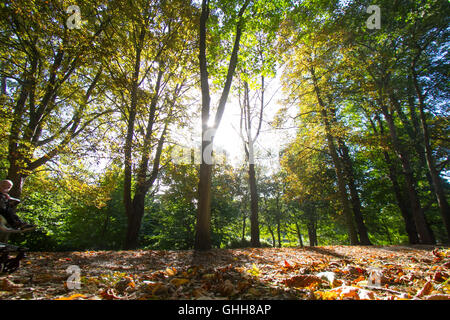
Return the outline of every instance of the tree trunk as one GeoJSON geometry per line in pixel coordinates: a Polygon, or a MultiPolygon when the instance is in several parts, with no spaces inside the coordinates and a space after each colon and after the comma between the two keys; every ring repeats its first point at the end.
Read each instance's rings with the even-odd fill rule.
{"type": "Polygon", "coordinates": [[[132,210],[129,212],[127,212],[127,231],[124,246],[124,250],[130,250],[138,248],[139,232],[141,227],[142,219],[144,213],[144,209],[145,195],[141,193],[142,194],[136,194],[133,200],[132,205],[132,210]]]}
{"type": "Polygon", "coordinates": [[[343,168],[334,143],[334,139],[332,135],[325,104],[322,99],[315,75],[314,69],[311,68],[310,71],[312,78],[317,101],[320,107],[320,112],[322,116],[322,121],[325,127],[326,137],[329,152],[332,158],[337,179],[338,189],[345,219],[349,238],[351,246],[359,244],[358,236],[356,230],[348,198],[343,168]]]}
{"type": "Polygon", "coordinates": [[[444,189],[443,188],[441,179],[435,165],[435,161],[432,153],[433,151],[430,142],[430,137],[424,109],[425,109],[425,104],[423,95],[419,85],[414,66],[412,68],[414,86],[418,97],[419,105],[419,115],[424,143],[425,149],[426,162],[429,173],[431,177],[433,190],[435,194],[438,204],[441,216],[442,219],[447,232],[448,239],[450,242],[450,207],[447,201],[444,189]]]}
{"type": "Polygon", "coordinates": [[[254,164],[250,163],[249,166],[249,181],[251,201],[251,214],[250,218],[251,224],[251,243],[252,247],[260,247],[259,223],[258,220],[258,197],[256,181],[255,170],[254,164]]]}
{"type": "Polygon", "coordinates": [[[352,206],[357,229],[358,231],[360,242],[363,245],[371,245],[368,235],[367,229],[365,225],[363,216],[362,211],[361,201],[357,190],[354,175],[353,164],[349,154],[348,149],[344,142],[340,139],[338,139],[338,144],[342,153],[343,168],[345,172],[347,180],[348,187],[349,187],[352,206]]]}
{"type": "MultiPolygon", "coordinates": [[[[277,216],[276,220],[277,228],[278,247],[280,248],[282,247],[281,238],[281,223],[280,218],[281,217],[277,216]]],[[[278,211],[278,216],[280,214],[278,211]]]]}
{"type": "Polygon", "coordinates": [[[310,221],[307,225],[309,241],[309,246],[316,246],[317,244],[317,236],[315,224],[311,222],[310,221]]]}
{"type": "Polygon", "coordinates": [[[245,241],[246,227],[246,222],[247,218],[245,212],[243,212],[242,227],[242,235],[241,239],[242,243],[245,241]]]}
{"type": "Polygon", "coordinates": [[[429,228],[422,208],[419,199],[415,185],[415,179],[408,155],[401,144],[397,134],[397,132],[392,115],[390,114],[385,106],[381,104],[381,109],[389,128],[389,132],[394,149],[398,156],[403,168],[405,178],[406,186],[410,200],[411,200],[412,212],[419,238],[420,244],[434,244],[434,236],[429,228]]]}
{"type": "Polygon", "coordinates": [[[273,229],[269,226],[271,225],[267,224],[268,229],[270,234],[271,234],[272,242],[272,247],[275,248],[276,246],[276,240],[275,235],[273,229]]]}
{"type": "Polygon", "coordinates": [[[211,237],[210,233],[211,225],[211,183],[212,165],[203,162],[200,166],[200,178],[198,190],[199,201],[198,204],[198,210],[196,228],[196,236],[194,246],[195,250],[207,250],[211,249],[211,237]]]}
{"type": "Polygon", "coordinates": [[[295,221],[295,223],[297,234],[299,246],[303,248],[304,245],[303,244],[302,235],[300,229],[300,227],[298,221],[295,221]]]}
{"type": "Polygon", "coordinates": [[[249,3],[249,0],[245,1],[238,14],[238,20],[234,45],[231,55],[225,84],[222,92],[212,128],[207,127],[210,115],[210,97],[209,80],[206,51],[207,29],[207,23],[210,11],[208,0],[203,0],[199,25],[199,61],[202,104],[201,114],[202,122],[202,132],[201,161],[199,177],[198,196],[199,194],[196,231],[196,236],[194,246],[194,250],[207,250],[211,249],[211,239],[210,235],[211,219],[211,192],[212,164],[205,162],[205,151],[210,148],[212,149],[214,134],[220,123],[228,97],[237,63],[240,41],[242,33],[242,17],[249,3]],[[210,137],[205,136],[209,133],[210,137]],[[210,130],[213,131],[212,136],[210,130]]]}
{"type": "MultiPolygon", "coordinates": [[[[405,223],[405,228],[410,244],[418,244],[419,240],[414,220],[411,211],[410,201],[406,201],[404,197],[403,193],[398,180],[397,170],[395,164],[393,163],[389,154],[386,150],[383,150],[383,155],[389,171],[388,176],[392,184],[392,186],[400,211],[405,223]]],[[[384,134],[384,129],[383,125],[379,116],[377,114],[376,118],[380,128],[380,139],[384,134]]],[[[374,133],[377,133],[376,125],[372,122],[374,133]]]]}

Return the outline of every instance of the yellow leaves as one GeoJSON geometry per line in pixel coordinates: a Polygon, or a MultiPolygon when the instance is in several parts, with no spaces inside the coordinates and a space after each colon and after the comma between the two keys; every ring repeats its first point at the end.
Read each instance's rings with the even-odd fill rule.
{"type": "Polygon", "coordinates": [[[171,280],[170,283],[178,287],[185,284],[190,282],[190,280],[185,278],[175,278],[171,280]]]}
{"type": "Polygon", "coordinates": [[[316,299],[325,300],[337,300],[339,296],[337,292],[333,291],[317,291],[313,294],[315,294],[316,299]]]}
{"type": "Polygon", "coordinates": [[[247,273],[248,273],[254,276],[258,277],[260,275],[260,271],[258,267],[253,262],[252,268],[248,270],[247,269],[247,273]]]}
{"type": "Polygon", "coordinates": [[[342,286],[326,291],[319,291],[315,292],[315,296],[319,299],[328,300],[372,300],[376,299],[376,295],[371,291],[352,286],[342,286]]]}

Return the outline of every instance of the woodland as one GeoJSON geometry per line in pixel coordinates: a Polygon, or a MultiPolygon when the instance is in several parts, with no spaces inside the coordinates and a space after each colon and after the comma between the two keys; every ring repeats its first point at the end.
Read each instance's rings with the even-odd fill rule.
{"type": "Polygon", "coordinates": [[[0,278],[0,299],[213,299],[217,297],[235,299],[450,299],[450,233],[449,42],[450,3],[446,0],[80,0],[7,0],[0,2],[0,178],[14,182],[10,195],[21,200],[16,213],[20,218],[37,226],[36,230],[10,235],[9,243],[29,250],[17,273],[0,278]],[[76,291],[66,282],[68,265],[78,265],[81,271],[76,291]]]}

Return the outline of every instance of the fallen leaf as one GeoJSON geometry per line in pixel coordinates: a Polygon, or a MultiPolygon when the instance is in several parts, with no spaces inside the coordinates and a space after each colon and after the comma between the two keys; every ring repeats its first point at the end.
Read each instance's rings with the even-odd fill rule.
{"type": "Polygon", "coordinates": [[[72,295],[68,297],[61,297],[54,299],[57,300],[73,300],[81,298],[86,298],[86,296],[82,294],[75,294],[73,295],[72,295]]]}
{"type": "Polygon", "coordinates": [[[253,263],[252,268],[252,269],[247,270],[247,272],[254,276],[259,276],[260,272],[259,268],[256,266],[257,265],[253,263]]]}
{"type": "Polygon", "coordinates": [[[337,288],[329,290],[330,292],[334,292],[338,295],[340,299],[366,300],[373,300],[376,298],[375,294],[371,291],[370,291],[356,287],[350,286],[342,286],[337,288]]]}
{"type": "Polygon", "coordinates": [[[227,296],[231,295],[234,291],[234,287],[230,280],[225,280],[223,284],[219,287],[219,291],[223,296],[227,296]]]}
{"type": "Polygon", "coordinates": [[[419,298],[427,295],[430,294],[433,289],[433,285],[431,281],[428,281],[423,287],[416,295],[417,296],[414,296],[419,298]]]}
{"type": "Polygon", "coordinates": [[[359,289],[360,288],[348,286],[343,286],[339,291],[340,297],[343,298],[359,299],[359,293],[358,295],[359,289]]]}
{"type": "Polygon", "coordinates": [[[425,300],[450,300],[450,295],[442,294],[434,294],[436,295],[432,295],[425,297],[425,300]]]}
{"type": "Polygon", "coordinates": [[[6,278],[1,282],[0,289],[2,291],[13,291],[18,289],[22,287],[23,285],[14,283],[10,280],[6,278]]]}
{"type": "Polygon", "coordinates": [[[290,278],[283,281],[284,284],[290,287],[306,287],[310,286],[314,284],[319,284],[323,281],[320,277],[312,275],[299,275],[290,278]]]}
{"type": "Polygon", "coordinates": [[[175,278],[171,280],[170,283],[178,287],[185,284],[190,282],[190,280],[185,278],[175,278]]]}
{"type": "Polygon", "coordinates": [[[109,300],[120,300],[121,298],[117,296],[115,290],[110,288],[105,290],[104,290],[100,292],[100,296],[104,299],[109,300]]]}
{"type": "Polygon", "coordinates": [[[258,289],[254,288],[250,288],[247,292],[247,293],[252,295],[253,296],[260,296],[261,294],[261,293],[258,289]]]}
{"type": "Polygon", "coordinates": [[[448,275],[447,274],[443,272],[437,271],[433,276],[433,281],[440,282],[444,282],[448,277],[448,275]]]}
{"type": "Polygon", "coordinates": [[[168,276],[175,276],[177,274],[177,270],[173,267],[172,268],[168,267],[165,271],[168,276]]]}

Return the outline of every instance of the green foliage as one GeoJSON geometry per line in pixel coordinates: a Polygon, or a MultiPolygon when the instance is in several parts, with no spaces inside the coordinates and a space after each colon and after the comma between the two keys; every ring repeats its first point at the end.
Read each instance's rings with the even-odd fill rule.
{"type": "MultiPolygon", "coordinates": [[[[413,183],[428,224],[439,244],[448,241],[429,168],[425,144],[429,144],[433,161],[448,200],[449,190],[448,62],[449,2],[436,0],[420,1],[252,0],[242,18],[243,30],[237,66],[238,80],[247,82],[252,90],[257,91],[261,77],[273,78],[281,68],[283,92],[280,111],[272,123],[282,126],[288,107],[293,106],[297,113],[293,121],[297,131],[294,139],[284,145],[280,173],[270,174],[267,168],[256,166],[262,246],[318,245],[348,244],[345,216],[338,187],[338,163],[352,167],[343,174],[350,202],[351,181],[360,199],[362,213],[372,244],[384,245],[409,242],[403,207],[411,209],[403,160],[408,156],[413,183]],[[381,7],[381,30],[368,30],[366,9],[371,3],[381,7]],[[336,148],[340,162],[330,153],[330,144],[336,148]],[[424,124],[429,127],[429,140],[424,137],[424,124]],[[396,132],[398,142],[389,133],[396,132]],[[421,119],[419,104],[424,107],[421,119]]],[[[20,177],[24,183],[18,213],[21,218],[38,226],[37,231],[11,236],[11,242],[37,250],[121,249],[124,241],[128,222],[124,206],[124,166],[130,165],[131,194],[137,192],[134,187],[149,177],[158,142],[167,123],[168,140],[175,140],[174,128],[194,126],[193,105],[198,104],[198,27],[200,8],[183,0],[161,1],[80,1],[83,24],[80,30],[67,30],[67,1],[6,1],[0,5],[0,177],[20,177]],[[128,141],[131,162],[125,162],[123,155],[128,141]],[[154,90],[160,73],[160,90],[154,90]]],[[[158,178],[146,196],[139,240],[140,247],[155,249],[192,249],[194,242],[197,208],[198,167],[194,165],[174,165],[169,157],[172,146],[165,144],[158,178]]],[[[248,176],[242,168],[234,168],[226,164],[213,166],[211,236],[214,247],[249,247],[249,203],[248,176]]],[[[222,88],[235,38],[238,13],[245,0],[211,0],[207,34],[207,58],[212,88],[222,88]]]]}

